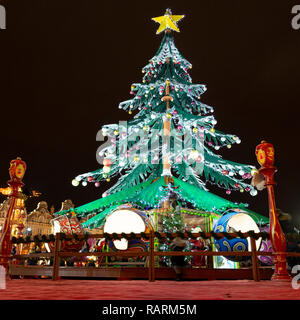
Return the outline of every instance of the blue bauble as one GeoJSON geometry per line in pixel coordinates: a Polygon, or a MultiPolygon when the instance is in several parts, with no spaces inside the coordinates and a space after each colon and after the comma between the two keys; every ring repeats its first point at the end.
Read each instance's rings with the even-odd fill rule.
{"type": "MultiPolygon", "coordinates": [[[[259,230],[254,220],[245,212],[242,211],[242,210],[236,209],[231,210],[222,216],[216,223],[213,229],[214,232],[232,232],[239,231],[246,232],[252,230],[259,233],[259,230]],[[232,223],[234,226],[233,228],[232,223]]],[[[247,239],[243,239],[239,238],[229,239],[225,237],[220,239],[214,239],[214,243],[218,251],[231,252],[244,252],[249,250],[247,239]]],[[[251,258],[247,256],[226,256],[224,257],[232,261],[246,261],[251,258]]]]}

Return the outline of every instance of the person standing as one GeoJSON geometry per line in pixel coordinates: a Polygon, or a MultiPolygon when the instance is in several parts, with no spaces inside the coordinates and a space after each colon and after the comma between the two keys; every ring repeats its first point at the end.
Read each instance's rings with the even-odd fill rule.
{"type": "MultiPolygon", "coordinates": [[[[171,256],[171,262],[174,269],[176,273],[176,281],[180,281],[182,278],[182,269],[185,265],[185,256],[171,256]]],[[[188,243],[188,241],[179,237],[175,237],[172,241],[170,245],[171,250],[175,251],[179,251],[181,252],[184,250],[188,243]]]]}

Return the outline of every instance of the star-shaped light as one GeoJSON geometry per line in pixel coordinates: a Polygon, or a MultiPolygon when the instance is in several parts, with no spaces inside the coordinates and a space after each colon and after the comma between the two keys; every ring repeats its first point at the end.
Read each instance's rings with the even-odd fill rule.
{"type": "Polygon", "coordinates": [[[184,15],[172,15],[172,13],[170,9],[167,9],[165,15],[163,16],[152,18],[153,21],[160,23],[160,26],[156,33],[157,34],[158,34],[165,30],[173,30],[179,32],[180,32],[179,28],[177,26],[176,22],[177,22],[183,18],[184,18],[184,15]]]}

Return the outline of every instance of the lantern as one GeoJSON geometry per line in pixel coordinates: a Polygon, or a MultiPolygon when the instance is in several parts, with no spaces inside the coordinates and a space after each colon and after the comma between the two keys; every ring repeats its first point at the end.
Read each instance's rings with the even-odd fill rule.
{"type": "Polygon", "coordinates": [[[11,181],[21,183],[25,173],[26,169],[26,163],[19,158],[19,157],[16,159],[11,161],[10,164],[9,173],[11,180],[11,181]]]}
{"type": "Polygon", "coordinates": [[[255,154],[256,153],[257,160],[262,167],[267,168],[273,167],[274,163],[274,154],[275,154],[273,145],[270,143],[265,142],[267,141],[262,141],[256,148],[255,154]]]}

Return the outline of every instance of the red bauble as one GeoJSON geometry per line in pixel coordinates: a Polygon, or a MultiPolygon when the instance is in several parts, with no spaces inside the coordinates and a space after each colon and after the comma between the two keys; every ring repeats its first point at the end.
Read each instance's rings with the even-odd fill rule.
{"type": "Polygon", "coordinates": [[[202,156],[200,154],[195,160],[197,163],[201,163],[203,160],[202,156]]]}
{"type": "Polygon", "coordinates": [[[110,159],[104,159],[103,161],[103,165],[106,166],[110,166],[112,163],[110,159]]]}
{"type": "Polygon", "coordinates": [[[89,176],[88,179],[89,182],[92,182],[93,181],[93,177],[91,176],[89,176]]]}

